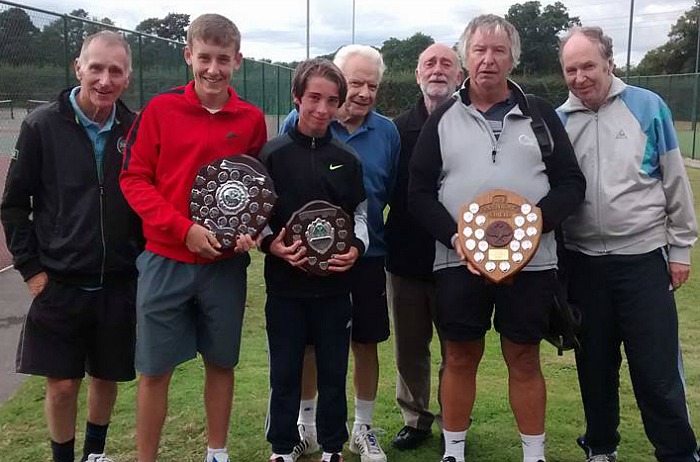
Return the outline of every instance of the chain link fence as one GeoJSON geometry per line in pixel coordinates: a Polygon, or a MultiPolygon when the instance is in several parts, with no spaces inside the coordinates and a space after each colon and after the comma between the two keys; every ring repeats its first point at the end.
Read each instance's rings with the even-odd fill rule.
{"type": "MultiPolygon", "coordinates": [[[[169,88],[187,83],[192,77],[183,58],[184,44],[174,41],[115,27],[68,15],[62,15],[39,9],[10,2],[0,1],[0,157],[9,155],[13,150],[21,122],[28,112],[38,105],[56,98],[61,90],[77,84],[73,67],[73,63],[86,36],[103,29],[110,29],[122,33],[131,45],[133,57],[133,71],[130,83],[122,98],[130,108],[138,110],[153,96],[169,88]]],[[[286,67],[245,59],[232,83],[241,97],[261,108],[267,116],[269,135],[275,135],[281,121],[293,106],[290,93],[293,70],[286,67]]]]}
{"type": "Polygon", "coordinates": [[[626,80],[629,84],[649,89],[660,95],[670,107],[674,120],[681,150],[684,156],[694,159],[700,156],[700,134],[696,133],[700,106],[698,104],[700,74],[684,74],[647,76],[631,76],[626,80]]]}
{"type": "MultiPolygon", "coordinates": [[[[0,1],[0,194],[4,189],[5,179],[22,121],[36,106],[55,99],[61,90],[77,84],[73,64],[85,37],[100,30],[109,29],[122,33],[130,44],[132,51],[133,70],[129,86],[121,97],[132,110],[139,110],[155,95],[167,89],[187,83],[192,77],[183,58],[184,43],[178,42],[119,28],[82,18],[61,14],[10,2],[0,1]]],[[[281,122],[293,106],[290,92],[293,69],[244,58],[240,71],[234,76],[232,84],[241,97],[262,109],[265,113],[269,137],[276,135],[281,122]]],[[[10,264],[10,256],[5,247],[3,231],[0,226],[0,270],[10,264]]]]}

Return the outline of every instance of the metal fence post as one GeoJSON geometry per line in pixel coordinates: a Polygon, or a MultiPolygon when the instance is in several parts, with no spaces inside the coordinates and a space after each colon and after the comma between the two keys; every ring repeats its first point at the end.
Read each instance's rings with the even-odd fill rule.
{"type": "Polygon", "coordinates": [[[277,126],[279,129],[280,123],[280,114],[281,110],[280,103],[281,96],[280,93],[280,78],[281,68],[277,68],[277,92],[276,103],[277,101],[276,108],[276,114],[277,126]]]}
{"type": "Polygon", "coordinates": [[[138,42],[139,64],[139,99],[140,107],[143,107],[145,102],[144,93],[143,64],[142,36],[140,33],[138,36],[138,42]]]}
{"type": "Polygon", "coordinates": [[[65,85],[67,88],[70,84],[69,69],[69,65],[70,57],[69,59],[68,40],[68,16],[64,14],[63,19],[63,26],[64,34],[63,32],[64,40],[64,58],[65,80],[65,85]]]}
{"type": "Polygon", "coordinates": [[[265,112],[265,68],[266,66],[262,62],[261,69],[261,108],[263,112],[264,114],[265,112]]]}

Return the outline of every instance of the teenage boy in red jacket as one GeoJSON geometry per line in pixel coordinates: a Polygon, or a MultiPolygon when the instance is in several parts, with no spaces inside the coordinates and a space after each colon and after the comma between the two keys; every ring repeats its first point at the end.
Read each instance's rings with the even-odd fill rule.
{"type": "Polygon", "coordinates": [[[194,74],[194,81],[155,97],[140,114],[130,133],[121,176],[121,185],[126,199],[143,220],[146,250],[137,260],[138,270],[136,369],[141,373],[137,403],[137,456],[139,462],[152,462],[156,460],[161,432],[167,411],[168,386],[175,367],[201,353],[205,366],[204,396],[208,434],[207,462],[229,462],[226,446],[233,392],[233,368],[237,364],[246,293],[246,269],[250,261],[247,251],[255,244],[249,235],[240,236],[233,251],[224,251],[212,234],[189,218],[189,196],[194,177],[201,167],[218,158],[233,154],[256,155],[266,140],[266,128],[262,111],[239,99],[228,81],[241,64],[240,34],[234,23],[219,14],[205,14],[194,20],[188,29],[184,58],[194,74]]]}

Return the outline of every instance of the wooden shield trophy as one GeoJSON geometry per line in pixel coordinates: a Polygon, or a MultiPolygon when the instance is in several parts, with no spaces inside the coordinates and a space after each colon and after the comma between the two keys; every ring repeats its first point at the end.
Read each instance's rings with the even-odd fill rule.
{"type": "Polygon", "coordinates": [[[241,154],[218,159],[202,167],[196,175],[190,196],[190,216],[192,220],[208,229],[221,244],[223,249],[235,248],[237,234],[249,234],[254,238],[263,230],[268,221],[277,197],[271,180],[264,166],[257,160],[252,157],[241,154]]]}
{"type": "Polygon", "coordinates": [[[487,278],[495,283],[499,283],[514,275],[527,265],[536,252],[540,242],[542,231],[542,218],[540,209],[517,194],[506,190],[492,190],[478,197],[461,208],[458,223],[458,240],[467,260],[487,278]]]}
{"type": "Polygon", "coordinates": [[[354,223],[352,218],[342,209],[325,201],[317,200],[308,203],[294,213],[286,225],[285,244],[289,246],[299,239],[306,248],[306,255],[308,262],[302,267],[312,274],[321,275],[328,275],[328,261],[334,254],[343,254],[348,252],[352,243],[354,223]]]}

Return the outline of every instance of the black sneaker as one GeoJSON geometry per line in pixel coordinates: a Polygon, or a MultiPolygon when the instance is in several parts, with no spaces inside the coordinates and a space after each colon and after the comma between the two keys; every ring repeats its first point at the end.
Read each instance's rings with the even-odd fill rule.
{"type": "Polygon", "coordinates": [[[456,458],[452,456],[446,456],[442,458],[441,462],[457,462],[456,458]]]}
{"type": "Polygon", "coordinates": [[[391,443],[393,447],[402,450],[415,449],[432,436],[430,429],[423,430],[408,426],[404,426],[398,433],[391,443]]]}

